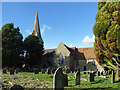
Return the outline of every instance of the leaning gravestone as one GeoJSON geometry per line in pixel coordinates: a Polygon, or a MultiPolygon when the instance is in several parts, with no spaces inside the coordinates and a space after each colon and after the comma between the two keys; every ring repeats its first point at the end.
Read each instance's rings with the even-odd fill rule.
{"type": "Polygon", "coordinates": [[[55,72],[54,74],[53,81],[53,86],[54,90],[60,89],[61,90],[61,89],[64,90],[63,77],[63,75],[62,68],[58,68],[55,72]]]}
{"type": "Polygon", "coordinates": [[[75,85],[79,85],[80,83],[80,72],[77,71],[75,74],[75,85]]]}
{"type": "Polygon", "coordinates": [[[89,82],[93,82],[94,80],[94,73],[89,73],[89,82]]]}
{"type": "Polygon", "coordinates": [[[54,74],[56,69],[54,68],[52,68],[51,73],[54,74]]]}
{"type": "Polygon", "coordinates": [[[68,76],[65,74],[63,74],[63,82],[64,86],[68,86],[68,76]]]}
{"type": "Polygon", "coordinates": [[[6,70],[8,69],[4,68],[3,69],[3,73],[6,74],[7,74],[7,71],[6,70]]]}
{"type": "Polygon", "coordinates": [[[14,68],[10,68],[10,75],[14,75],[14,68]]]}
{"type": "Polygon", "coordinates": [[[49,68],[47,68],[47,74],[51,74],[51,69],[49,68]]]}

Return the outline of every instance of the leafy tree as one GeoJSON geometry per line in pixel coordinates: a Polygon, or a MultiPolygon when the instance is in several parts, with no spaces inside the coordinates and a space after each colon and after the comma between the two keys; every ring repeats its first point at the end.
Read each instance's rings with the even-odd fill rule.
{"type": "Polygon", "coordinates": [[[29,35],[26,39],[25,37],[24,44],[25,49],[26,53],[25,58],[25,63],[29,65],[31,67],[35,65],[40,65],[41,62],[42,64],[41,58],[44,51],[43,50],[43,46],[44,45],[40,44],[39,38],[38,37],[33,35],[29,35]]]}
{"type": "Polygon", "coordinates": [[[15,28],[14,29],[14,25],[11,23],[9,24],[5,24],[2,28],[2,65],[3,67],[8,66],[19,66],[21,62],[21,59],[20,59],[23,53],[23,49],[22,45],[23,47],[23,43],[22,41],[23,37],[21,33],[20,34],[20,30],[19,27],[15,28]]]}
{"type": "Polygon", "coordinates": [[[100,65],[101,64],[103,66],[108,67],[106,68],[112,69],[119,70],[120,62],[120,1],[118,2],[98,2],[98,11],[95,18],[96,20],[96,22],[93,27],[93,31],[95,36],[95,41],[94,45],[95,51],[96,59],[100,65]]]}

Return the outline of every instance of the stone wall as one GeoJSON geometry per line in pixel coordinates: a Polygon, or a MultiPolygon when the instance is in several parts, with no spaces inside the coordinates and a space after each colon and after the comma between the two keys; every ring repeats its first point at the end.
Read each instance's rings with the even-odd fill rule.
{"type": "Polygon", "coordinates": [[[99,71],[103,71],[104,69],[99,65],[95,59],[90,59],[86,60],[76,60],[74,63],[74,68],[77,67],[75,68],[80,68],[81,71],[84,71],[84,66],[85,66],[87,71],[92,70],[97,70],[98,68],[99,71]]]}

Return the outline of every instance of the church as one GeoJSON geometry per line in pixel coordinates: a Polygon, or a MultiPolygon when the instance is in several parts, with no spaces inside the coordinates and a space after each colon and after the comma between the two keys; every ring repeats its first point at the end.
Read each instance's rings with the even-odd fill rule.
{"type": "MultiPolygon", "coordinates": [[[[54,49],[45,49],[44,52],[42,59],[43,62],[44,60],[44,63],[42,65],[43,68],[53,67],[57,68],[58,67],[69,67],[71,70],[75,68],[80,68],[81,71],[88,70],[95,70],[99,69],[97,70],[102,71],[104,70],[102,66],[100,66],[96,60],[96,58],[94,52],[94,47],[80,48],[73,47],[69,47],[62,42],[60,42],[60,44],[54,49]]],[[[32,34],[38,37],[40,41],[41,44],[44,44],[43,40],[41,36],[40,29],[38,14],[38,10],[36,13],[34,25],[32,34]]]]}

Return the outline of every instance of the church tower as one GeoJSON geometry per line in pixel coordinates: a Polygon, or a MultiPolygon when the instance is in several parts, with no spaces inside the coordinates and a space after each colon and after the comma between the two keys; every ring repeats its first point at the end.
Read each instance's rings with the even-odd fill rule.
{"type": "Polygon", "coordinates": [[[44,43],[41,36],[39,23],[38,14],[38,10],[36,13],[34,24],[33,30],[32,34],[38,37],[40,41],[40,44],[43,44],[44,43]]]}

